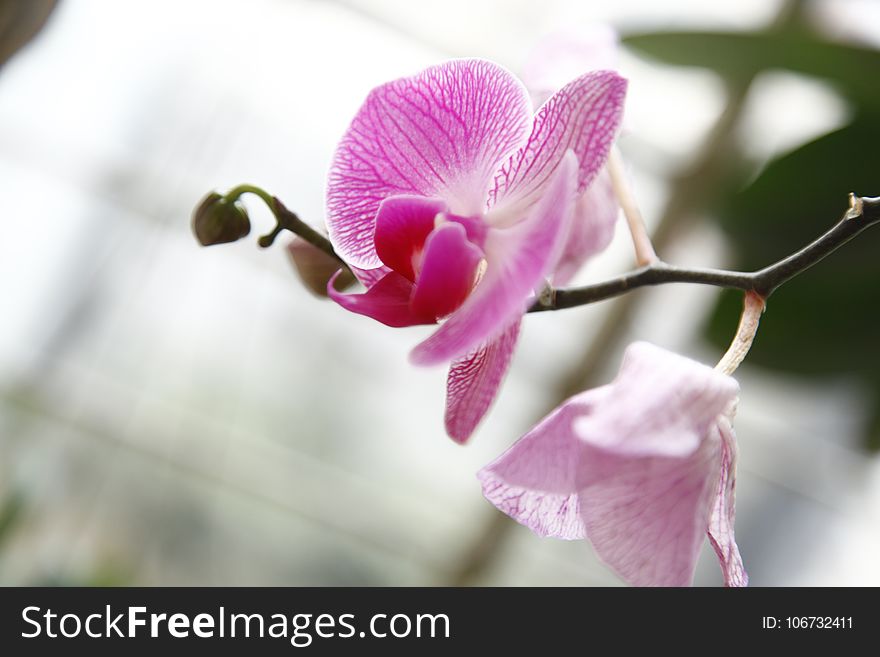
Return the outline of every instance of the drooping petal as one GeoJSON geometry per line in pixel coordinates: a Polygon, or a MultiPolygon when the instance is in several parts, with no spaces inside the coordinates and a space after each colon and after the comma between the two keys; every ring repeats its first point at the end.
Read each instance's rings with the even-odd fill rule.
{"type": "Polygon", "coordinates": [[[588,259],[604,250],[612,240],[619,212],[619,206],[611,184],[611,180],[607,169],[603,168],[588,188],[581,194],[576,203],[569,234],[565,242],[562,254],[554,269],[553,282],[556,286],[564,286],[570,283],[573,278],[588,259]]]}
{"type": "Polygon", "coordinates": [[[585,527],[580,513],[577,480],[580,457],[587,447],[575,434],[572,428],[575,419],[589,413],[601,404],[608,388],[597,388],[571,398],[551,413],[496,460],[479,471],[478,475],[485,497],[500,510],[540,535],[572,540],[582,539],[586,536],[585,527]]]}
{"type": "Polygon", "coordinates": [[[377,255],[383,264],[414,282],[416,278],[415,269],[415,261],[421,256],[427,237],[434,229],[436,216],[447,208],[445,202],[439,199],[403,195],[390,197],[381,203],[377,212],[374,238],[377,255]]]}
{"type": "Polygon", "coordinates": [[[435,318],[416,313],[412,310],[410,302],[413,290],[412,282],[392,270],[362,294],[346,294],[336,291],[333,285],[339,273],[330,280],[327,286],[327,294],[340,305],[352,312],[370,317],[391,327],[400,327],[434,323],[435,318]]]}
{"type": "Polygon", "coordinates": [[[468,241],[465,228],[457,223],[445,223],[434,230],[427,239],[421,268],[415,287],[411,303],[415,315],[442,318],[456,310],[464,301],[473,288],[478,267],[483,255],[482,251],[468,241]]]}
{"type": "Polygon", "coordinates": [[[327,220],[330,237],[338,253],[355,266],[368,270],[381,264],[372,244],[376,213],[382,200],[393,195],[410,194],[445,198],[456,215],[471,216],[483,211],[489,186],[495,171],[510,153],[521,144],[529,130],[530,103],[523,85],[506,70],[488,61],[471,59],[451,61],[428,69],[417,75],[382,85],[371,92],[339,144],[329,174],[327,196],[327,220]]]}
{"type": "Polygon", "coordinates": [[[689,586],[708,524],[721,466],[721,443],[714,429],[719,417],[734,401],[739,390],[735,380],[704,365],[646,343],[636,343],[627,348],[620,371],[599,408],[574,420],[574,432],[586,445],[578,466],[579,509],[588,535],[599,557],[630,583],[641,586],[689,586]]]}
{"type": "Polygon", "coordinates": [[[452,363],[448,376],[445,418],[445,424],[448,435],[454,440],[461,444],[467,441],[493,402],[509,367],[521,325],[521,320],[517,319],[497,337],[482,344],[468,354],[452,363]]]}
{"type": "Polygon", "coordinates": [[[709,539],[719,559],[724,577],[725,585],[729,587],[740,587],[748,585],[748,579],[734,535],[736,466],[737,454],[736,440],[729,417],[722,414],[713,430],[717,432],[722,445],[721,470],[714,502],[709,523],[708,533],[709,539]]]}
{"type": "Polygon", "coordinates": [[[579,77],[555,93],[537,112],[531,133],[525,145],[501,167],[489,200],[495,207],[496,221],[503,223],[516,219],[521,211],[537,201],[567,151],[572,149],[579,162],[577,189],[582,192],[593,180],[603,165],[615,138],[622,117],[627,81],[612,71],[595,71],[579,77]]]}
{"type": "Polygon", "coordinates": [[[427,365],[445,362],[467,353],[481,343],[494,337],[526,309],[530,296],[557,260],[567,231],[573,205],[577,160],[570,152],[563,160],[545,193],[526,219],[510,228],[491,230],[487,236],[484,249],[488,265],[483,277],[464,304],[431,336],[416,347],[410,355],[414,363],[427,365]]]}
{"type": "MultiPolygon", "coordinates": [[[[706,426],[705,416],[712,411],[719,388],[735,395],[736,387],[724,374],[644,343],[629,347],[619,376],[611,385],[583,393],[564,403],[497,460],[478,473],[486,496],[494,505],[540,534],[571,538],[588,537],[600,558],[629,583],[640,586],[681,586],[690,585],[701,546],[719,490],[722,467],[722,438],[719,428],[720,413],[706,426]],[[650,388],[660,386],[679,391],[668,394],[651,392],[650,388]],[[656,399],[665,397],[668,407],[659,409],[656,399]],[[696,446],[693,441],[689,433],[699,434],[696,446]],[[675,427],[681,435],[675,436],[668,428],[675,427]]],[[[729,559],[736,575],[732,552],[725,553],[729,559]]],[[[732,431],[724,439],[732,445],[732,431]]]]}
{"type": "MultiPolygon", "coordinates": [[[[608,451],[586,443],[578,465],[577,480],[579,512],[587,534],[598,556],[627,582],[636,586],[687,586],[691,584],[701,545],[704,539],[720,463],[720,447],[717,440],[705,440],[693,453],[684,458],[657,456],[636,456],[608,451]]],[[[633,399],[630,405],[637,405],[639,400],[633,399]]]]}
{"type": "Polygon", "coordinates": [[[616,32],[605,24],[582,25],[573,30],[560,31],[549,35],[538,43],[531,51],[523,67],[521,78],[528,90],[536,107],[540,106],[555,92],[571,80],[586,71],[612,69],[617,69],[618,49],[618,38],[616,32]]]}
{"type": "Polygon", "coordinates": [[[594,446],[620,455],[686,457],[695,451],[708,434],[716,419],[737,398],[739,387],[734,379],[695,361],[644,342],[637,342],[627,347],[618,376],[611,386],[612,391],[601,412],[578,420],[575,429],[582,439],[594,446]]]}

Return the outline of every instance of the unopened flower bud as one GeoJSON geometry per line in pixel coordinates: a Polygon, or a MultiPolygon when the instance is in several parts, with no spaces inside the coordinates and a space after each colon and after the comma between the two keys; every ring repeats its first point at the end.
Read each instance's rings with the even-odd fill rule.
{"type": "Polygon", "coordinates": [[[234,242],[249,234],[250,230],[250,222],[245,208],[233,201],[229,201],[216,192],[211,192],[205,197],[194,211],[192,217],[192,226],[193,232],[199,242],[203,246],[234,242]]]}
{"type": "MultiPolygon", "coordinates": [[[[340,269],[340,263],[321,250],[296,236],[287,247],[289,257],[305,287],[316,296],[327,297],[327,285],[332,276],[340,269]]],[[[340,290],[351,286],[355,281],[354,277],[349,270],[344,270],[335,283],[340,290]]]]}

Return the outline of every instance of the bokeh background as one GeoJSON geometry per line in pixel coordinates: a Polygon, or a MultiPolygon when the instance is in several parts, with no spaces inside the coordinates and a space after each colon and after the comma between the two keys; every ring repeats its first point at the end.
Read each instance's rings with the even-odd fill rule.
{"type": "MultiPolygon", "coordinates": [[[[315,226],[322,224],[324,175],[336,142],[371,87],[450,57],[487,56],[518,72],[541,39],[607,22],[624,36],[619,68],[632,81],[621,143],[643,211],[667,261],[704,266],[759,267],[793,250],[832,224],[845,209],[847,192],[880,196],[880,3],[864,0],[785,2],[444,0],[440,2],[293,0],[61,0],[37,35],[14,55],[55,2],[0,0],[0,533],[0,584],[291,585],[617,585],[586,544],[539,539],[484,502],[474,474],[564,397],[612,377],[626,343],[638,337],[714,363],[735,329],[739,300],[705,287],[667,286],[585,308],[530,316],[503,393],[469,447],[456,446],[442,433],[444,370],[410,368],[406,353],[429,329],[392,330],[310,296],[297,279],[280,245],[261,252],[253,240],[201,250],[190,235],[189,212],[204,193],[249,181],[268,189],[315,226]]],[[[740,443],[737,538],[755,585],[880,585],[880,465],[878,459],[880,237],[867,233],[772,297],[752,356],[737,374],[743,389],[737,426],[740,443]]],[[[621,225],[611,248],[580,274],[587,283],[632,266],[628,237],[621,225]]],[[[720,584],[717,564],[707,548],[699,565],[697,585],[720,584]]],[[[248,203],[257,234],[273,223],[259,203],[248,203]]]]}

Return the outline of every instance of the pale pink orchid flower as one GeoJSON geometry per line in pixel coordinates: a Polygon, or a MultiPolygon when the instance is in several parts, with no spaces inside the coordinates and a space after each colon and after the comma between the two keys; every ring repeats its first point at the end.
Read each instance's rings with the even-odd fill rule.
{"type": "Polygon", "coordinates": [[[637,586],[688,586],[692,582],[699,553],[706,533],[720,561],[726,586],[745,586],[748,582],[734,535],[736,443],[731,423],[739,388],[736,380],[697,362],[646,343],[635,343],[627,349],[617,378],[609,385],[590,390],[567,400],[478,475],[486,498],[502,511],[540,535],[572,540],[588,538],[600,559],[628,583],[637,586]]]}
{"type": "MultiPolygon", "coordinates": [[[[529,96],[523,84],[504,68],[482,59],[454,60],[375,88],[361,107],[336,149],[328,180],[327,219],[330,238],[336,250],[368,290],[362,294],[341,294],[329,283],[328,294],[343,307],[394,327],[443,322],[438,329],[411,352],[411,361],[424,365],[451,362],[447,386],[446,428],[452,438],[464,443],[488,409],[508,368],[519,331],[522,315],[564,256],[578,202],[602,168],[619,128],[627,82],[613,71],[596,71],[577,78],[552,95],[533,116],[529,96]]],[[[595,244],[581,241],[581,250],[595,250],[595,244]]]]}

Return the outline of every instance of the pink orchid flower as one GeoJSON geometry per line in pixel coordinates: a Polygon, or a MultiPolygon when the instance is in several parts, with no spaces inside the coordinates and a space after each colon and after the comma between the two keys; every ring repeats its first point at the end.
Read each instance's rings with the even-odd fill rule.
{"type": "Polygon", "coordinates": [[[735,380],[704,365],[646,343],[635,343],[627,349],[619,374],[612,384],[582,393],[565,402],[478,475],[486,498],[501,510],[542,536],[590,540],[599,557],[626,581],[637,586],[690,586],[703,540],[707,533],[720,561],[726,586],[746,586],[747,578],[734,537],[734,500],[736,448],[731,419],[739,388],[735,380]]]}
{"type": "MultiPolygon", "coordinates": [[[[562,259],[578,201],[602,168],[619,126],[627,82],[612,71],[596,71],[577,78],[555,93],[533,116],[526,88],[507,70],[484,60],[454,60],[373,89],[337,147],[329,177],[327,195],[328,229],[332,243],[368,290],[363,294],[341,294],[329,285],[328,294],[343,307],[394,327],[443,322],[439,328],[412,351],[411,361],[425,365],[451,362],[447,391],[446,429],[453,438],[464,443],[487,410],[509,365],[522,317],[532,298],[562,259]]],[[[596,248],[592,241],[580,249],[596,248]]]]}

